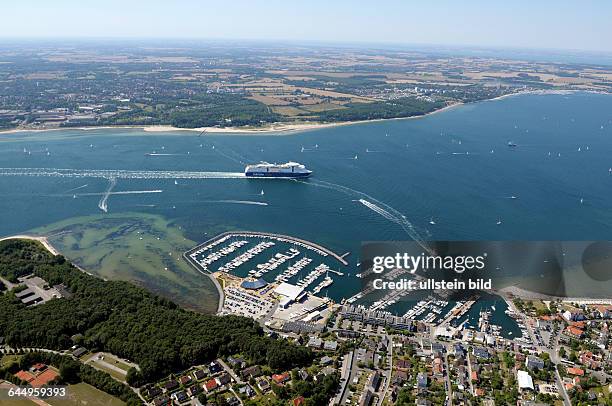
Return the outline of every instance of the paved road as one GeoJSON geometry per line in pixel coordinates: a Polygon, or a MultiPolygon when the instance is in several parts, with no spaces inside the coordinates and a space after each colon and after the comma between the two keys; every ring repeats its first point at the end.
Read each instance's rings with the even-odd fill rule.
{"type": "Polygon", "coordinates": [[[384,401],[389,391],[390,386],[392,379],[393,365],[392,361],[393,353],[393,340],[391,336],[386,336],[388,340],[389,344],[389,350],[388,357],[387,361],[389,366],[388,375],[386,380],[385,387],[382,393],[382,398],[379,404],[384,404],[384,401]]]}
{"type": "Polygon", "coordinates": [[[563,401],[565,406],[571,406],[571,402],[568,395],[562,380],[560,376],[558,371],[555,371],[556,375],[556,380],[559,390],[560,390],[563,397],[563,401]]]}
{"type": "Polygon", "coordinates": [[[244,383],[240,377],[222,360],[221,359],[217,359],[217,360],[222,367],[231,375],[238,384],[244,384],[244,383]]]}
{"type": "Polygon", "coordinates": [[[341,375],[341,379],[345,379],[341,383],[341,388],[337,396],[330,401],[330,405],[337,405],[341,404],[345,396],[349,382],[350,377],[353,370],[354,352],[355,351],[351,351],[345,355],[342,364],[341,375]]]}
{"type": "Polygon", "coordinates": [[[449,401],[447,405],[452,406],[452,387],[450,379],[450,373],[449,375],[450,370],[448,360],[448,351],[449,349],[447,345],[444,355],[444,367],[446,386],[446,396],[447,394],[449,401]]]}

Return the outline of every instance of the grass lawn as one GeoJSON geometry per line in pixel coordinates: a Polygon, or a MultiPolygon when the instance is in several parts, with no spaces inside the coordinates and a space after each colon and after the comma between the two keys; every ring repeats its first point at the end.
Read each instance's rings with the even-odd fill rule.
{"type": "Polygon", "coordinates": [[[123,382],[125,382],[126,376],[126,374],[107,367],[106,365],[102,364],[92,361],[87,364],[95,368],[103,371],[107,373],[112,377],[117,380],[123,382]]]}
{"type": "Polygon", "coordinates": [[[74,385],[69,385],[67,389],[68,397],[65,399],[47,399],[46,401],[53,406],[120,406],[125,404],[123,401],[97,389],[97,388],[85,383],[81,383],[74,385]]]}
{"type": "Polygon", "coordinates": [[[277,404],[278,399],[272,392],[268,392],[268,393],[254,397],[252,400],[256,402],[257,405],[263,405],[261,406],[277,404]]]}
{"type": "Polygon", "coordinates": [[[21,355],[3,355],[0,359],[0,367],[4,367],[9,365],[13,362],[17,362],[18,363],[21,357],[21,355]]]}
{"type": "Polygon", "coordinates": [[[2,388],[1,390],[0,388],[0,406],[37,406],[35,405],[37,404],[30,400],[26,399],[10,399],[9,401],[8,394],[8,389],[6,389],[2,388]]]}
{"type": "Polygon", "coordinates": [[[548,308],[545,303],[540,300],[533,300],[532,303],[536,310],[548,310],[548,308]]]}

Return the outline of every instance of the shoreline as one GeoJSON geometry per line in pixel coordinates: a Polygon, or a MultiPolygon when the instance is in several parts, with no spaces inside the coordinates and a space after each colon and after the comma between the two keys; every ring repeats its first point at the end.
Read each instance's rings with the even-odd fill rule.
{"type": "Polygon", "coordinates": [[[55,256],[60,254],[58,250],[51,244],[46,236],[22,235],[13,235],[15,236],[0,237],[0,241],[10,240],[15,239],[19,239],[37,241],[41,243],[45,248],[55,256]]]}
{"type": "Polygon", "coordinates": [[[511,285],[497,290],[497,293],[503,297],[512,297],[519,298],[523,300],[534,300],[555,301],[559,301],[568,303],[575,302],[581,303],[579,302],[594,304],[594,303],[603,304],[608,304],[612,303],[612,299],[608,298],[588,297],[587,296],[581,297],[560,296],[547,294],[533,291],[515,285],[511,285]]]}
{"type": "MultiPolygon", "coordinates": [[[[472,103],[456,102],[439,109],[420,115],[405,117],[350,121],[329,123],[289,123],[277,122],[264,127],[253,128],[235,127],[213,127],[181,128],[168,125],[133,125],[103,126],[65,127],[34,129],[15,128],[15,129],[0,130],[0,136],[5,135],[24,133],[38,133],[63,130],[63,131],[76,130],[80,131],[140,129],[145,132],[157,133],[170,132],[174,133],[185,132],[205,132],[211,134],[246,135],[285,135],[328,128],[397,120],[408,120],[421,119],[472,103]]],[[[577,93],[609,94],[601,91],[557,89],[555,90],[530,90],[514,92],[489,99],[480,100],[473,103],[490,102],[523,95],[542,95],[555,94],[559,95],[577,93]]]]}
{"type": "MultiPolygon", "coordinates": [[[[496,289],[495,293],[503,298],[510,300],[510,298],[519,298],[523,300],[538,300],[559,301],[568,303],[573,302],[592,304],[612,304],[612,299],[592,297],[566,297],[546,294],[529,290],[515,285],[511,285],[500,289],[496,289]]],[[[55,256],[60,255],[60,253],[50,242],[47,236],[41,236],[22,234],[24,235],[16,235],[0,237],[0,242],[8,240],[19,239],[37,241],[41,243],[49,252],[55,256]]],[[[217,290],[220,296],[217,305],[217,314],[223,306],[224,291],[216,279],[213,274],[207,274],[201,271],[199,272],[211,279],[217,290]]],[[[83,272],[91,276],[100,277],[91,273],[71,262],[76,267],[83,272]]],[[[182,257],[186,259],[187,252],[185,252],[182,257]]],[[[193,266],[189,260],[186,261],[193,266]]],[[[106,280],[104,277],[100,279],[106,280]]]]}
{"type": "Polygon", "coordinates": [[[425,118],[463,105],[466,103],[457,102],[421,115],[381,119],[359,120],[342,122],[326,123],[275,123],[265,127],[257,128],[227,127],[222,128],[216,127],[181,128],[168,125],[131,125],[109,126],[62,127],[38,129],[28,129],[20,128],[4,130],[0,130],[0,136],[5,135],[25,133],[39,133],[64,130],[63,131],[77,130],[82,131],[134,129],[139,129],[145,132],[157,133],[164,132],[205,132],[209,134],[259,135],[287,134],[291,134],[328,128],[396,120],[408,120],[425,118]]]}

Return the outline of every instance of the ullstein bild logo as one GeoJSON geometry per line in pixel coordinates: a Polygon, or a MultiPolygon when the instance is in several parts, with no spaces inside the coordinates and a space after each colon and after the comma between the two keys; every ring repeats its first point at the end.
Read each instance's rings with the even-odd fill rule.
{"type": "Polygon", "coordinates": [[[423,253],[417,256],[406,253],[397,253],[391,256],[375,256],[372,261],[372,273],[381,274],[386,271],[391,272],[395,271],[399,274],[407,272],[413,276],[420,276],[422,277],[403,278],[392,280],[387,280],[380,278],[372,279],[372,287],[377,290],[484,290],[493,288],[491,279],[475,278],[460,279],[456,277],[452,278],[444,277],[427,277],[426,272],[444,271],[443,273],[451,272],[460,275],[467,271],[479,271],[485,269],[486,252],[481,255],[450,256],[430,255],[423,253]]]}
{"type": "Polygon", "coordinates": [[[375,241],[362,243],[360,273],[363,294],[376,290],[387,289],[434,290],[444,289],[455,290],[454,294],[468,296],[481,290],[533,293],[550,297],[593,298],[612,298],[612,241],[431,241],[426,243],[413,241],[375,241]]]}

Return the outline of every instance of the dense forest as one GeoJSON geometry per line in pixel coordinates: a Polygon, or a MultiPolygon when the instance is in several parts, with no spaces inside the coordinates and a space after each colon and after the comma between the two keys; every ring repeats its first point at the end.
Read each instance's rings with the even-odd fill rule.
{"type": "Polygon", "coordinates": [[[35,244],[26,240],[9,240],[5,242],[0,242],[0,275],[12,283],[17,283],[19,277],[30,274],[34,271],[35,265],[49,262],[53,256],[50,252],[41,248],[40,244],[35,244]]]}
{"type": "Polygon", "coordinates": [[[192,128],[212,126],[257,126],[282,120],[281,116],[274,113],[264,104],[240,95],[224,94],[196,94],[187,99],[175,100],[168,98],[157,98],[154,107],[146,106],[142,103],[143,107],[126,111],[100,121],[100,125],[144,125],[159,124],[170,125],[181,128],[192,128]]]}
{"type": "Polygon", "coordinates": [[[70,298],[54,299],[44,304],[27,308],[10,292],[0,296],[0,335],[5,337],[8,344],[15,347],[33,347],[53,349],[66,349],[72,345],[71,336],[78,333],[83,334],[83,345],[92,350],[107,351],[135,362],[140,366],[140,372],[131,368],[127,378],[130,384],[139,385],[195,364],[200,364],[220,356],[240,353],[254,363],[265,364],[277,371],[311,363],[313,355],[309,349],[265,336],[260,327],[251,319],[234,316],[210,316],[184,310],[173,303],[126,282],[105,281],[81,272],[61,256],[50,256],[38,242],[18,240],[0,241],[0,275],[10,278],[32,271],[52,285],[64,283],[72,294],[70,298]]]}
{"type": "Polygon", "coordinates": [[[324,111],[320,112],[317,119],[325,122],[348,121],[398,118],[422,115],[444,107],[445,103],[441,101],[434,102],[410,97],[405,97],[393,100],[368,103],[352,103],[345,106],[348,108],[324,111]]]}

